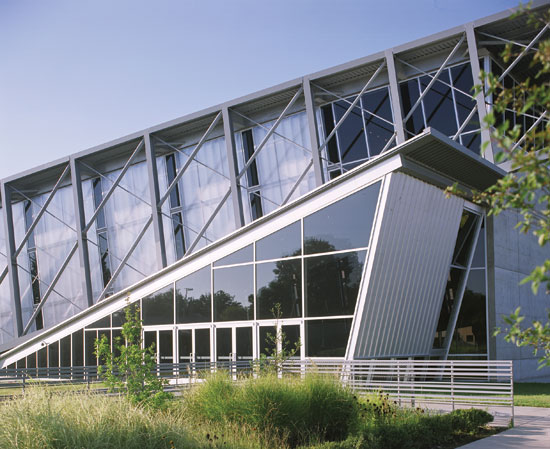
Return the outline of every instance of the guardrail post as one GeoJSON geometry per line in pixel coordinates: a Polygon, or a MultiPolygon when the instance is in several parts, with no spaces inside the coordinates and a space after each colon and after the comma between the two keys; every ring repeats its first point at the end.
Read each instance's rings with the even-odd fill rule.
{"type": "Polygon", "coordinates": [[[454,412],[455,408],[454,391],[454,361],[451,361],[451,367],[450,365],[451,371],[451,399],[452,409],[454,412]]]}
{"type": "Polygon", "coordinates": [[[397,363],[397,389],[399,405],[400,407],[402,406],[401,393],[401,372],[400,367],[401,365],[398,360],[397,363]]]}
{"type": "Polygon", "coordinates": [[[514,424],[515,415],[514,402],[514,392],[513,371],[513,361],[510,361],[509,371],[510,373],[510,385],[511,405],[511,414],[512,418],[511,419],[511,423],[510,423],[513,428],[514,424]]]}

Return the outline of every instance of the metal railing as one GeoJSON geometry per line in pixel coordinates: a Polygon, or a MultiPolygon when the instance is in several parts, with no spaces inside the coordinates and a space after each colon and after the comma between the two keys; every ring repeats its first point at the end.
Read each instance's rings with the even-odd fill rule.
{"type": "MultiPolygon", "coordinates": [[[[323,375],[332,376],[355,391],[363,393],[383,393],[402,406],[425,406],[431,404],[446,404],[452,409],[462,406],[489,408],[501,407],[509,409],[513,420],[513,369],[511,361],[492,361],[384,360],[288,360],[274,367],[274,360],[261,361],[239,360],[227,360],[215,362],[206,361],[176,364],[166,363],[156,365],[154,369],[157,375],[168,380],[170,388],[183,388],[202,381],[208,373],[221,370],[227,371],[236,379],[250,375],[259,375],[262,371],[271,369],[280,376],[301,376],[313,372],[323,375]]],[[[17,368],[0,370],[0,395],[5,388],[24,387],[31,381],[38,381],[45,384],[82,383],[89,385],[99,381],[96,366],[81,367],[17,368]]]]}

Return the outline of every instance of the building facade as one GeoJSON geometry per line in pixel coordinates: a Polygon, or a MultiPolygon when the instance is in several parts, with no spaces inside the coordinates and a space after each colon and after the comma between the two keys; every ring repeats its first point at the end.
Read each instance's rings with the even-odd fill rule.
{"type": "MultiPolygon", "coordinates": [[[[456,182],[466,191],[489,187],[507,171],[492,162],[496,149],[480,124],[491,107],[492,98],[472,90],[481,70],[496,72],[509,86],[529,74],[530,49],[545,35],[529,27],[524,16],[512,18],[505,12],[314,74],[165,123],[1,181],[0,280],[0,368],[94,366],[93,340],[104,334],[112,341],[120,334],[122,310],[132,302],[140,305],[147,343],[155,342],[159,364],[198,361],[247,360],[269,351],[266,335],[279,328],[298,346],[301,358],[446,358],[515,359],[516,379],[536,377],[536,358],[490,335],[502,316],[521,304],[528,318],[542,318],[550,302],[543,292],[536,297],[518,282],[548,255],[531,236],[519,235],[514,228],[517,218],[512,212],[493,218],[463,197],[445,197],[444,189],[456,182]],[[504,63],[498,54],[510,40],[527,49],[515,61],[504,63]]],[[[546,125],[542,112],[534,108],[523,115],[509,110],[502,118],[521,125],[523,130],[546,125]]],[[[547,3],[534,5],[542,14],[547,3]]]]}

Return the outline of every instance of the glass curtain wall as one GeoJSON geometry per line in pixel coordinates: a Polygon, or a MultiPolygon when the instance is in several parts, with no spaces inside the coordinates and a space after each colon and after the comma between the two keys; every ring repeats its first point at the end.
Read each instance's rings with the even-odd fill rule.
{"type": "MultiPolygon", "coordinates": [[[[162,211],[168,263],[172,263],[181,258],[189,246],[197,237],[200,231],[213,213],[223,198],[230,186],[225,139],[221,137],[204,142],[200,150],[181,178],[177,186],[163,205],[162,211]]],[[[231,195],[216,215],[196,245],[195,250],[200,248],[230,233],[235,229],[231,195]]],[[[195,146],[184,147],[171,155],[158,157],[157,164],[159,175],[159,182],[160,193],[162,197],[179,170],[187,161],[195,146]]]]}
{"type": "Polygon", "coordinates": [[[449,352],[449,358],[469,357],[473,356],[487,358],[487,304],[485,242],[485,232],[484,221],[477,241],[470,270],[467,269],[468,256],[474,238],[477,220],[484,219],[471,212],[465,210],[462,216],[441,310],[434,342],[434,349],[443,349],[447,334],[447,330],[453,310],[459,298],[461,286],[465,282],[465,288],[449,352]]]}
{"type": "MultiPolygon", "coordinates": [[[[0,344],[4,343],[14,338],[13,331],[13,319],[12,314],[11,299],[8,276],[7,275],[1,284],[0,282],[0,344]]],[[[0,219],[0,269],[2,272],[7,265],[7,252],[4,225],[4,221],[0,219]]],[[[0,207],[0,216],[2,216],[2,210],[0,207]]]]}
{"type": "MultiPolygon", "coordinates": [[[[476,104],[472,96],[473,81],[470,63],[464,63],[443,70],[435,82],[405,124],[407,139],[420,133],[428,126],[436,129],[449,137],[453,137],[476,104]]],[[[436,70],[427,75],[419,76],[400,83],[400,89],[404,118],[408,115],[412,108],[431,81],[436,70]]],[[[479,117],[476,112],[459,137],[459,142],[479,155],[481,142],[479,117]]]]}
{"type": "MultiPolygon", "coordinates": [[[[304,357],[344,357],[347,346],[380,192],[380,182],[376,182],[248,245],[190,274],[138,301],[146,338],[152,342],[164,341],[165,349],[157,354],[159,363],[170,360],[189,361],[226,360],[229,356],[247,360],[255,354],[270,352],[268,333],[273,333],[278,322],[293,343],[301,342],[304,357]],[[255,341],[258,348],[257,352],[251,349],[255,341]]],[[[103,333],[112,341],[120,333],[125,311],[120,310],[88,326],[85,331],[71,337],[73,362],[96,365],[92,349],[94,340],[103,333]]],[[[55,343],[54,354],[58,354],[60,365],[68,361],[68,345],[63,340],[55,343]]]]}
{"type": "MultiPolygon", "coordinates": [[[[283,118],[278,126],[241,179],[242,199],[246,223],[252,221],[278,208],[291,192],[311,161],[310,139],[306,112],[299,112],[283,118]]],[[[235,138],[239,170],[242,170],[256,148],[263,140],[275,122],[274,120],[252,128],[235,133],[235,138]]],[[[316,187],[312,165],[290,197],[291,201],[316,187]]]]}
{"type": "MultiPolygon", "coordinates": [[[[338,129],[326,146],[327,170],[331,179],[373,157],[379,154],[388,144],[394,134],[393,115],[388,86],[366,92],[338,129]]],[[[352,96],[343,100],[339,100],[321,107],[321,123],[323,131],[321,142],[325,141],[346,112],[356,97],[352,96]]]]}

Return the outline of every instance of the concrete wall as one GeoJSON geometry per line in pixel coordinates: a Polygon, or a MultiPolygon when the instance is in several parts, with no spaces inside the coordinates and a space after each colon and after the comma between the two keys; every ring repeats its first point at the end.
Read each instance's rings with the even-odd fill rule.
{"type": "MultiPolygon", "coordinates": [[[[535,237],[531,233],[523,234],[513,227],[519,222],[519,213],[507,211],[496,217],[488,217],[488,243],[489,317],[490,335],[495,326],[506,326],[501,316],[510,314],[519,306],[527,324],[534,320],[547,321],[550,308],[550,295],[546,293],[545,285],[541,287],[537,295],[532,294],[530,283],[520,285],[521,280],[528,276],[534,267],[550,257],[550,246],[540,247],[535,237]],[[490,238],[493,233],[494,239],[490,238]]],[[[550,381],[550,368],[537,369],[537,358],[530,347],[520,348],[511,343],[506,342],[502,336],[491,337],[490,350],[490,358],[495,359],[514,359],[514,377],[516,381],[550,381]]]]}

